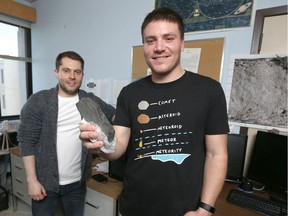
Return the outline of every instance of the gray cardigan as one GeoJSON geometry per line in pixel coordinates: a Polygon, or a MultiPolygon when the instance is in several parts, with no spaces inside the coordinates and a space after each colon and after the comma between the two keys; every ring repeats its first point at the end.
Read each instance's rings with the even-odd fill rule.
{"type": "MultiPolygon", "coordinates": [[[[32,95],[23,107],[21,111],[20,120],[20,124],[17,137],[19,144],[21,156],[35,155],[37,177],[39,181],[44,187],[47,190],[58,192],[59,190],[59,180],[57,156],[56,148],[57,132],[58,104],[58,86],[49,90],[43,90],[32,95]]],[[[97,102],[109,121],[112,122],[112,119],[115,114],[115,110],[114,107],[106,103],[92,93],[88,93],[82,90],[78,90],[79,98],[88,97],[97,102]]],[[[91,174],[91,170],[92,154],[88,152],[85,148],[82,148],[82,157],[81,168],[82,176],[81,181],[85,181],[91,174]]]]}

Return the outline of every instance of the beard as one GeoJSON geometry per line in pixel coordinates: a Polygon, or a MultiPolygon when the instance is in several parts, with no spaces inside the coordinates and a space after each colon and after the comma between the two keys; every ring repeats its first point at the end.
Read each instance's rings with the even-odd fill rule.
{"type": "Polygon", "coordinates": [[[81,85],[81,83],[73,88],[67,88],[63,83],[59,82],[59,88],[61,88],[63,92],[67,94],[68,95],[69,95],[73,96],[77,94],[81,85]]]}

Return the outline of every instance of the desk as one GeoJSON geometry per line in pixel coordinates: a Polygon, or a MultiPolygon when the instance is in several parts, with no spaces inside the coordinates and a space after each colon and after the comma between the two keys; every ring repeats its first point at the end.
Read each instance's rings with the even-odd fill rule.
{"type": "MultiPolygon", "coordinates": [[[[102,174],[108,178],[108,182],[98,182],[90,177],[86,182],[87,190],[85,201],[84,216],[101,216],[105,215],[110,216],[114,216],[118,215],[118,199],[122,190],[123,184],[121,181],[118,181],[109,177],[108,174],[102,174]]],[[[98,163],[103,162],[98,159],[93,161],[93,167],[98,163]]],[[[93,174],[100,173],[93,170],[93,174]]]]}
{"type": "MultiPolygon", "coordinates": [[[[215,206],[216,210],[215,214],[212,215],[215,216],[232,216],[230,215],[237,216],[260,216],[262,215],[251,211],[234,205],[227,202],[226,199],[231,189],[237,188],[238,186],[237,184],[233,183],[225,183],[221,192],[216,202],[215,206]]],[[[97,182],[93,179],[89,179],[87,182],[87,187],[97,191],[113,198],[114,199],[118,199],[122,189],[122,182],[118,181],[115,180],[109,177],[108,178],[108,182],[105,184],[97,182]]],[[[257,193],[262,196],[267,197],[267,194],[257,193]]]]}
{"type": "Polygon", "coordinates": [[[99,182],[91,178],[88,179],[86,183],[86,186],[91,189],[106,195],[116,200],[118,199],[122,190],[123,184],[121,181],[116,180],[109,177],[105,174],[102,174],[107,177],[108,177],[108,181],[107,183],[99,182]]]}
{"type": "MultiPolygon", "coordinates": [[[[227,197],[231,189],[237,188],[238,186],[237,184],[233,183],[225,183],[221,192],[216,202],[215,206],[216,210],[215,214],[212,215],[215,216],[232,216],[230,215],[237,216],[259,216],[262,215],[251,211],[237,206],[229,203],[226,200],[227,197]]],[[[267,194],[258,193],[260,195],[265,197],[267,194]]],[[[257,192],[255,192],[256,195],[257,192]]]]}
{"type": "MultiPolygon", "coordinates": [[[[96,191],[104,194],[116,200],[119,198],[121,192],[123,187],[123,183],[122,182],[109,177],[108,174],[102,174],[108,178],[108,179],[107,183],[99,182],[91,178],[89,178],[86,182],[87,187],[96,191]]],[[[104,161],[98,159],[97,157],[92,163],[93,168],[95,165],[100,163],[104,161]]],[[[91,174],[95,174],[100,173],[93,169],[93,173],[91,174]]]]}
{"type": "MultiPolygon", "coordinates": [[[[251,211],[234,205],[227,202],[226,199],[231,189],[237,188],[238,186],[237,184],[229,183],[225,183],[223,188],[217,200],[215,205],[216,211],[213,215],[214,216],[260,216],[260,214],[255,213],[251,211]]],[[[116,209],[117,205],[117,201],[119,197],[122,190],[123,184],[122,182],[109,177],[104,174],[108,178],[108,182],[104,183],[98,182],[91,178],[87,180],[87,188],[97,192],[111,198],[113,203],[110,204],[113,206],[113,213],[108,216],[116,215],[118,210],[116,209]]],[[[15,156],[15,158],[19,157],[19,161],[20,159],[19,152],[19,148],[11,148],[10,153],[12,157],[15,156]]],[[[24,198],[17,193],[17,188],[13,188],[13,192],[15,196],[19,196],[19,198],[23,200],[24,198]]],[[[12,179],[16,178],[15,173],[12,165],[12,179]]],[[[101,206],[107,206],[103,203],[99,203],[95,206],[100,210],[102,209],[97,206],[101,204],[101,206]]],[[[93,210],[93,216],[94,215],[107,215],[109,214],[97,214],[97,211],[93,210]]],[[[98,163],[104,161],[95,160],[93,162],[93,166],[98,163]]],[[[21,186],[21,190],[27,191],[26,186],[21,186]]],[[[269,196],[266,194],[258,193],[262,196],[267,197],[269,196]]],[[[99,201],[99,199],[94,199],[93,197],[92,201],[99,201]]],[[[13,187],[15,187],[17,182],[14,181],[13,187]]],[[[28,203],[31,202],[29,197],[27,197],[28,203]]],[[[27,181],[23,176],[23,182],[27,181]]],[[[94,169],[93,174],[97,173],[94,169]]],[[[19,170],[19,166],[18,167],[19,170]]]]}

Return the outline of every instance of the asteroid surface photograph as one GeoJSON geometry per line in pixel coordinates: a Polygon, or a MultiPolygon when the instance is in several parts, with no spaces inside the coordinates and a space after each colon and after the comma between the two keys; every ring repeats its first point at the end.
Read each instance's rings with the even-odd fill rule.
{"type": "Polygon", "coordinates": [[[276,56],[269,58],[247,58],[235,59],[231,87],[231,94],[228,103],[228,113],[229,121],[250,124],[275,127],[283,128],[287,128],[287,56],[283,57],[276,56]]]}

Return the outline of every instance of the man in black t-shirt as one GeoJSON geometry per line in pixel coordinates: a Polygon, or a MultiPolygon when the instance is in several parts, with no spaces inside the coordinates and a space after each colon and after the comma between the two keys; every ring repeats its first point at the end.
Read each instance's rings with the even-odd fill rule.
{"type": "Polygon", "coordinates": [[[151,76],[146,77],[123,88],[118,98],[114,127],[117,140],[116,145],[116,150],[104,153],[101,149],[106,146],[102,141],[90,142],[89,139],[98,139],[98,134],[93,125],[85,124],[81,126],[81,138],[84,142],[85,147],[109,160],[115,160],[126,152],[128,159],[124,174],[124,187],[120,199],[120,213],[125,216],[207,216],[214,212],[214,205],[223,185],[226,174],[227,164],[227,134],[229,130],[225,98],[224,93],[219,83],[209,78],[184,70],[180,64],[181,52],[184,48],[184,25],[180,15],[171,9],[159,8],[148,14],[145,18],[141,29],[145,59],[152,72],[151,76]]]}

